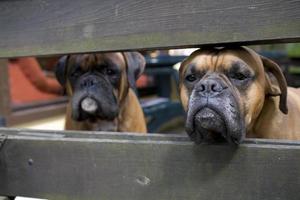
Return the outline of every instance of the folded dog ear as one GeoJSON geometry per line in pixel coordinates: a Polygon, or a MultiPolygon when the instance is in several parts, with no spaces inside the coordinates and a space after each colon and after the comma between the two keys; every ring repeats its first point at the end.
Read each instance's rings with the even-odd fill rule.
{"type": "Polygon", "coordinates": [[[58,81],[62,86],[65,86],[66,82],[66,69],[68,58],[68,56],[64,56],[62,57],[61,57],[55,67],[55,74],[58,81]]]}
{"type": "Polygon", "coordinates": [[[261,59],[263,63],[265,70],[266,74],[267,86],[267,95],[274,96],[280,96],[279,108],[284,114],[288,114],[287,101],[287,83],[285,78],[280,68],[276,63],[269,59],[262,56],[261,55],[261,59]]]}
{"type": "Polygon", "coordinates": [[[144,71],[146,62],[144,56],[137,52],[125,52],[123,53],[126,63],[127,63],[127,67],[128,81],[131,88],[135,89],[136,87],[136,81],[143,72],[144,71]]]}
{"type": "Polygon", "coordinates": [[[190,59],[192,55],[191,53],[191,55],[183,60],[180,64],[179,73],[180,77],[180,81],[181,80],[185,79],[183,78],[184,74],[184,71],[186,66],[189,62],[191,59],[190,59]]]}

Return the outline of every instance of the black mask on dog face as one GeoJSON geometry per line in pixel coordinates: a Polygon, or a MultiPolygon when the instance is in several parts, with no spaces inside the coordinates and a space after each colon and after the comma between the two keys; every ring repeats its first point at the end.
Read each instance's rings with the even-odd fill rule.
{"type": "MultiPolygon", "coordinates": [[[[195,82],[192,89],[189,89],[191,93],[189,102],[186,125],[186,131],[195,142],[199,143],[203,141],[222,141],[225,139],[231,143],[239,143],[245,135],[245,127],[239,103],[238,104],[239,95],[228,79],[222,75],[215,72],[210,73],[206,73],[206,75],[199,80],[195,82]]],[[[189,74],[186,79],[189,79],[189,74]]]]}
{"type": "Polygon", "coordinates": [[[205,141],[211,142],[224,141],[237,144],[242,141],[246,134],[245,112],[247,105],[243,103],[253,88],[251,86],[255,80],[255,71],[248,66],[247,62],[238,57],[228,53],[224,50],[213,49],[200,52],[202,53],[192,55],[193,57],[183,63],[181,70],[181,98],[184,105],[186,105],[187,116],[186,123],[186,131],[193,140],[197,143],[205,141]]]}
{"type": "Polygon", "coordinates": [[[72,118],[77,121],[82,121],[88,119],[92,121],[97,119],[108,120],[112,120],[118,116],[119,110],[119,105],[128,91],[129,86],[128,82],[123,80],[122,77],[127,78],[126,62],[122,53],[108,53],[106,54],[82,54],[62,57],[57,66],[56,72],[58,81],[66,87],[67,93],[71,96],[72,118]],[[122,89],[120,89],[120,85],[122,82],[122,89]]]}
{"type": "Polygon", "coordinates": [[[272,104],[278,104],[278,109],[284,114],[288,114],[287,101],[287,85],[284,77],[278,65],[265,57],[259,55],[252,50],[246,47],[232,46],[234,47],[213,48],[209,48],[198,50],[193,53],[181,64],[180,71],[180,96],[183,107],[187,113],[186,130],[189,135],[195,142],[199,143],[203,141],[225,141],[236,144],[240,143],[247,134],[249,136],[255,132],[255,128],[259,123],[260,115],[266,103],[273,101],[272,104]]]}

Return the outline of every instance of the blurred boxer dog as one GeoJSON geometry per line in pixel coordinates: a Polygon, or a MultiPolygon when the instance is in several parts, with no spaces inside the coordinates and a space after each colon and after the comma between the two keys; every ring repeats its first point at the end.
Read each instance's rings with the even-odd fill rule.
{"type": "Polygon", "coordinates": [[[134,92],[135,84],[136,79],[140,76],[144,69],[145,65],[145,59],[139,52],[118,52],[116,53],[104,53],[80,54],[63,56],[59,61],[56,68],[56,76],[61,85],[65,87],[70,100],[67,109],[65,129],[70,130],[85,130],[108,131],[133,132],[146,133],[146,124],[143,112],[137,97],[134,92]]]}

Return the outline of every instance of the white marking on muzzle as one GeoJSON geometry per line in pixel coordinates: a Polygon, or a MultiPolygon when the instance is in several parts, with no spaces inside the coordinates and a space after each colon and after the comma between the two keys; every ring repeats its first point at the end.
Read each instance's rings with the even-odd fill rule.
{"type": "Polygon", "coordinates": [[[83,99],[81,103],[81,107],[84,111],[92,114],[95,113],[98,108],[98,106],[95,100],[89,97],[87,97],[83,99]]]}

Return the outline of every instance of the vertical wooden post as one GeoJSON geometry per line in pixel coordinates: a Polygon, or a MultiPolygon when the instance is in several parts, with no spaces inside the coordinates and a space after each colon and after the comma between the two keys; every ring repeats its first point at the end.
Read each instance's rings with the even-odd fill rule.
{"type": "Polygon", "coordinates": [[[11,111],[10,97],[9,76],[8,70],[7,61],[6,59],[0,59],[0,100],[0,126],[2,122],[2,126],[3,124],[3,118],[6,119],[10,115],[11,111]]]}

